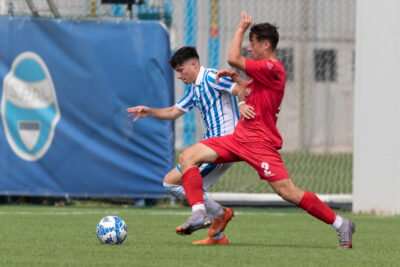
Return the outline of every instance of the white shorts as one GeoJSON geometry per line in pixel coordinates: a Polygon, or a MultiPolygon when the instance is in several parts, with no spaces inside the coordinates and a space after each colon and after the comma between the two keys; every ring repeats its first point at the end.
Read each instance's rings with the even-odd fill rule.
{"type": "MultiPolygon", "coordinates": [[[[221,177],[224,172],[230,168],[233,164],[234,163],[213,164],[208,163],[204,163],[199,166],[199,170],[203,178],[203,189],[206,190],[211,186],[221,177]]],[[[179,163],[176,168],[182,173],[179,163]]]]}

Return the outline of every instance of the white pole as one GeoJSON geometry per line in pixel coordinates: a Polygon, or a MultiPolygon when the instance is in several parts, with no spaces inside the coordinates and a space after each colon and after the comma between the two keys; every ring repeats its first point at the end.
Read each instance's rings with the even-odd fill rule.
{"type": "Polygon", "coordinates": [[[398,13],[400,9],[400,0],[357,0],[356,39],[356,63],[354,137],[354,151],[353,210],[357,212],[374,212],[378,214],[400,214],[400,19],[398,13]]]}

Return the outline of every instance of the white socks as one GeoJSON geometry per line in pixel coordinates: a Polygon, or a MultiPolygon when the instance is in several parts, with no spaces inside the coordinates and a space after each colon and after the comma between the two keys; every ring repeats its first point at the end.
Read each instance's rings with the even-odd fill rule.
{"type": "Polygon", "coordinates": [[[208,213],[215,217],[219,218],[225,215],[225,212],[220,204],[214,201],[207,197],[205,193],[203,194],[207,213],[208,213]]]}
{"type": "Polygon", "coordinates": [[[193,205],[192,208],[192,213],[194,214],[195,212],[200,210],[204,210],[205,213],[206,211],[206,209],[204,204],[195,204],[197,205],[193,205]]]}
{"type": "Polygon", "coordinates": [[[337,231],[341,226],[343,222],[343,218],[338,215],[337,214],[334,222],[332,225],[333,228],[337,231]]]}

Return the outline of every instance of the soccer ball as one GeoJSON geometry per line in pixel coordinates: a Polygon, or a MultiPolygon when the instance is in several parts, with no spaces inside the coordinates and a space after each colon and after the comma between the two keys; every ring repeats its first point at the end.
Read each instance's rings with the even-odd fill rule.
{"type": "Polygon", "coordinates": [[[107,216],[103,218],[102,218],[99,223],[98,222],[96,233],[97,231],[97,236],[101,243],[108,244],[120,244],[126,239],[127,231],[127,226],[125,222],[120,218],[116,216],[107,216]]]}

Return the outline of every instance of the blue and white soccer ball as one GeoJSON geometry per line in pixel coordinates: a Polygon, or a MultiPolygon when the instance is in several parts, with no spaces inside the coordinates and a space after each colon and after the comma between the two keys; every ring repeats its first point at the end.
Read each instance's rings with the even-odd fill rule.
{"type": "Polygon", "coordinates": [[[127,226],[125,222],[120,218],[116,216],[107,216],[103,218],[102,218],[98,224],[97,227],[97,236],[101,243],[108,244],[120,244],[126,239],[127,231],[127,226]]]}

